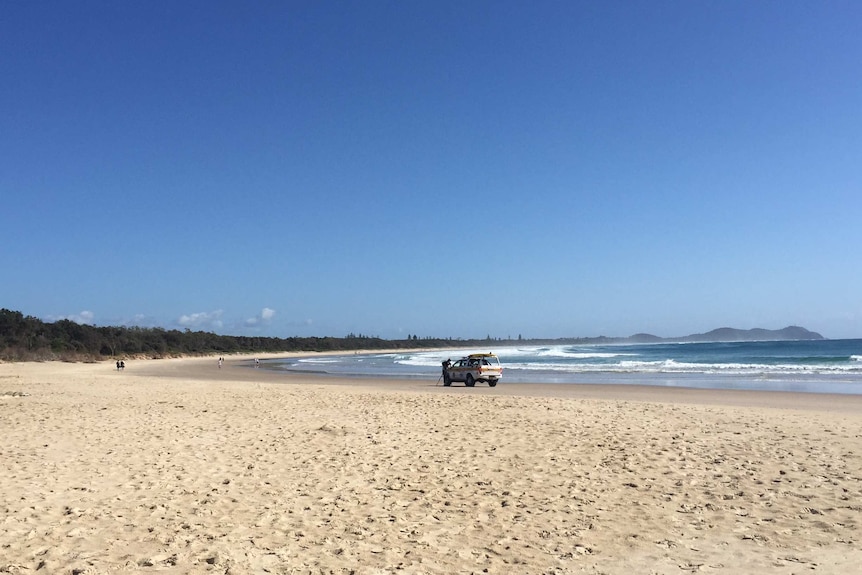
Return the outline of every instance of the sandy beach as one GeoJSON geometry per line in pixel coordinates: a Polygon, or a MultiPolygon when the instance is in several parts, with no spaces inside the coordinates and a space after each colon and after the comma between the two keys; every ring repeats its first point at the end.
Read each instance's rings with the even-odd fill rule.
{"type": "Polygon", "coordinates": [[[247,360],[231,359],[220,369],[214,358],[132,361],[119,373],[112,363],[0,363],[0,573],[96,574],[111,573],[327,574],[464,573],[517,574],[854,573],[862,562],[862,397],[587,385],[510,385],[444,388],[433,381],[343,380],[274,373],[239,365],[247,360]]]}

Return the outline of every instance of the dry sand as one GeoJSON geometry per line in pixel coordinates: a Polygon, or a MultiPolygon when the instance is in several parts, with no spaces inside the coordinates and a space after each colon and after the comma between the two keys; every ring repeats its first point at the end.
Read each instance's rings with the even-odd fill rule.
{"type": "Polygon", "coordinates": [[[501,574],[860,573],[862,558],[859,530],[862,513],[862,403],[861,397],[602,386],[556,386],[438,387],[431,381],[330,380],[277,374],[238,366],[232,359],[220,370],[214,360],[129,361],[123,373],[109,364],[0,364],[0,573],[152,573],[289,574],[480,573],[501,574]]]}

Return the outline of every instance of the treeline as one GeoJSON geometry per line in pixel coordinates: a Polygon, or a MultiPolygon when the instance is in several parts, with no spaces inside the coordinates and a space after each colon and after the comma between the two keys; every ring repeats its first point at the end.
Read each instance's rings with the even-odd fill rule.
{"type": "MultiPolygon", "coordinates": [[[[350,334],[346,338],[326,337],[293,337],[287,338],[265,337],[229,336],[200,331],[185,331],[135,327],[101,327],[79,324],[66,319],[51,323],[14,311],[0,308],[0,360],[9,361],[54,360],[80,361],[135,357],[162,358],[178,356],[243,353],[348,351],[364,349],[408,349],[422,347],[443,347],[455,345],[454,340],[431,338],[418,339],[412,336],[404,340],[386,340],[373,336],[350,334]]],[[[472,343],[458,339],[457,345],[472,343]]]]}

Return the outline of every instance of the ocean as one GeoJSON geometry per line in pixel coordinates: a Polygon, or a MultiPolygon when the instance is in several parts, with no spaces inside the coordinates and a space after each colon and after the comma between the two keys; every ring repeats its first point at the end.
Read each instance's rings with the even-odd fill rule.
{"type": "Polygon", "coordinates": [[[275,370],[356,377],[438,379],[442,362],[447,358],[456,359],[474,352],[492,352],[498,355],[504,368],[502,383],[605,384],[631,384],[703,388],[862,394],[862,339],[836,340],[587,345],[517,346],[495,346],[491,341],[487,347],[427,351],[357,354],[266,360],[261,362],[261,367],[275,370]]]}

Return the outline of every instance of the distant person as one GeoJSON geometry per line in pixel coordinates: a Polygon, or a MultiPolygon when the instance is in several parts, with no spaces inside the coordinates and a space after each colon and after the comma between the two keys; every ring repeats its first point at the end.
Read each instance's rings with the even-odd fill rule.
{"type": "Polygon", "coordinates": [[[120,368],[120,362],[118,359],[116,362],[116,368],[119,372],[120,368]]]}
{"type": "Polygon", "coordinates": [[[124,362],[122,359],[119,363],[119,368],[120,370],[124,370],[125,366],[124,362]]]}
{"type": "Polygon", "coordinates": [[[218,365],[219,369],[221,369],[223,362],[223,358],[220,357],[218,360],[218,365]]]}
{"type": "Polygon", "coordinates": [[[255,366],[256,368],[259,367],[260,363],[259,359],[257,358],[255,358],[254,363],[255,361],[255,366]]]}

